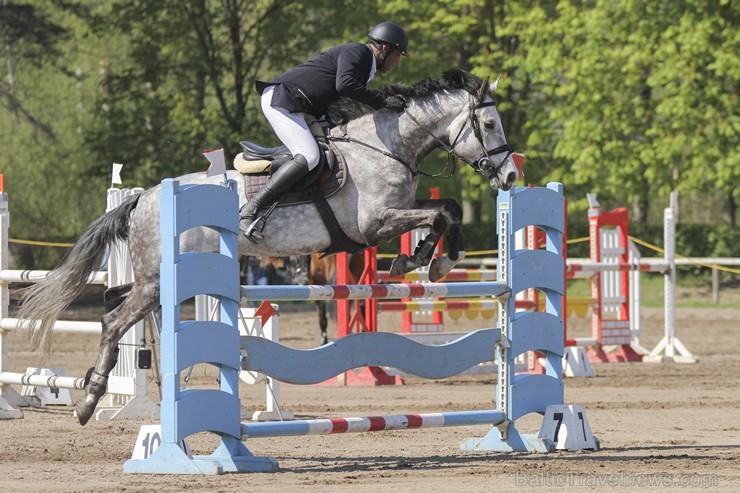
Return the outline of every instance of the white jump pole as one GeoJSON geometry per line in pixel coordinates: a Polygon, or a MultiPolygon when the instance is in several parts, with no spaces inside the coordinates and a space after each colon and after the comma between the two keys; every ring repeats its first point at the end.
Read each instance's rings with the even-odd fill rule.
{"type": "Polygon", "coordinates": [[[19,385],[30,386],[47,387],[53,389],[75,389],[82,390],[84,387],[84,378],[78,378],[53,375],[23,374],[8,372],[0,372],[0,381],[7,385],[19,385]]]}
{"type": "MultiPolygon", "coordinates": [[[[631,345],[634,350],[639,354],[645,356],[650,352],[642,346],[641,337],[641,298],[640,289],[641,269],[630,270],[629,276],[630,292],[629,303],[630,321],[631,345]]],[[[641,265],[641,256],[639,251],[631,239],[628,239],[628,246],[630,253],[630,263],[634,265],[641,265]]],[[[665,269],[661,272],[665,273],[665,269]]]]}
{"type": "MultiPolygon", "coordinates": [[[[253,385],[264,381],[266,394],[265,409],[255,411],[250,418],[254,421],[281,421],[294,419],[294,415],[289,411],[280,409],[280,381],[260,373],[242,370],[238,373],[240,380],[247,384],[253,385]]],[[[250,307],[239,307],[239,331],[242,336],[256,336],[263,337],[274,342],[279,342],[279,305],[272,303],[273,314],[267,318],[263,325],[262,318],[257,312],[260,310],[250,307]]],[[[199,321],[220,321],[220,304],[216,298],[206,295],[196,295],[195,300],[195,319],[199,321]]]]}
{"type": "MultiPolygon", "coordinates": [[[[252,415],[252,420],[261,422],[268,421],[281,421],[294,419],[293,413],[280,407],[280,382],[272,377],[259,374],[265,377],[266,406],[264,411],[255,411],[252,415]]],[[[275,311],[263,324],[261,318],[256,316],[255,309],[251,308],[239,308],[242,313],[251,312],[252,319],[240,320],[240,332],[243,335],[257,335],[255,332],[267,339],[278,343],[280,339],[279,330],[279,306],[275,304],[271,305],[275,311]],[[251,321],[253,329],[250,331],[248,326],[251,321]],[[247,330],[242,332],[242,328],[247,330]]],[[[253,372],[241,370],[239,374],[242,381],[246,383],[251,383],[249,377],[253,372]]]]}

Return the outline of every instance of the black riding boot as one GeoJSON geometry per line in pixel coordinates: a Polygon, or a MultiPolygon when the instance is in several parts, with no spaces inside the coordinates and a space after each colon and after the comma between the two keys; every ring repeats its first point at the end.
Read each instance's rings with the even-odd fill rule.
{"type": "Polygon", "coordinates": [[[257,243],[261,238],[260,232],[263,226],[257,220],[257,213],[279,199],[281,195],[287,191],[309,172],[308,164],[304,156],[297,154],[290,160],[282,164],[266,183],[263,188],[244,205],[240,212],[240,228],[250,242],[257,243]]]}

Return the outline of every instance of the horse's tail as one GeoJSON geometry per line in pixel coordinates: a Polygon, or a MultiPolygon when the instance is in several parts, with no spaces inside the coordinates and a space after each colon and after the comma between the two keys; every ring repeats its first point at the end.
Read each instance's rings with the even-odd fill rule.
{"type": "Polygon", "coordinates": [[[124,240],[128,238],[130,214],[137,205],[139,198],[138,193],[124,202],[118,207],[104,214],[94,221],[77,240],[72,249],[60,263],[45,279],[29,288],[22,297],[17,317],[21,321],[28,321],[32,343],[35,349],[42,348],[46,353],[50,349],[52,328],[59,316],[82,292],[88,283],[90,275],[99,268],[108,245],[117,240],[124,240]]]}

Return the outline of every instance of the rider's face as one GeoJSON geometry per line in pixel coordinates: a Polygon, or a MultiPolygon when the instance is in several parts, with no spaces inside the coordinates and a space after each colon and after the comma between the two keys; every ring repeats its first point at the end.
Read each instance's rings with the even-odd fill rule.
{"type": "Polygon", "coordinates": [[[381,70],[381,73],[388,73],[399,64],[401,55],[401,51],[402,50],[398,49],[388,48],[392,50],[391,54],[387,58],[381,70]]]}

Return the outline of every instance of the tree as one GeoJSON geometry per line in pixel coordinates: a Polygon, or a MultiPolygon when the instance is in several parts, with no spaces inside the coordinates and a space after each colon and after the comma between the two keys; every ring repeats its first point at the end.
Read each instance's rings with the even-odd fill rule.
{"type": "MultiPolygon", "coordinates": [[[[389,1],[315,0],[311,2],[267,0],[119,0],[91,3],[80,0],[2,0],[0,30],[7,77],[0,84],[0,170],[6,174],[11,198],[13,236],[33,239],[40,228],[46,240],[71,240],[101,211],[112,162],[123,162],[125,185],[150,187],[165,177],[203,169],[202,149],[224,147],[230,155],[238,152],[238,141],[245,138],[267,146],[278,142],[260,113],[253,80],[269,79],[336,43],[361,40],[375,23],[392,19],[409,31],[411,52],[398,71],[372,82],[376,88],[390,82],[410,83],[457,66],[481,76],[503,75],[496,98],[509,143],[528,155],[528,182],[564,181],[572,208],[585,208],[584,191],[598,191],[604,203],[634,203],[640,219],[674,187],[697,197],[724,196],[727,222],[735,225],[740,173],[737,144],[739,67],[735,60],[740,38],[737,27],[740,7],[727,0],[679,0],[667,2],[592,0],[467,0],[389,1]]],[[[451,181],[420,180],[419,197],[427,195],[427,186],[441,186],[443,195],[462,199],[473,222],[491,218],[496,202],[486,182],[463,165],[451,181]]],[[[428,156],[423,169],[438,172],[445,165],[444,151],[428,156]]]]}
{"type": "MultiPolygon", "coordinates": [[[[266,145],[278,142],[262,117],[253,83],[255,79],[270,78],[318,53],[326,39],[346,35],[350,28],[323,14],[328,11],[350,12],[351,4],[325,0],[308,3],[299,1],[234,0],[181,2],[173,0],[114,1],[109,8],[116,13],[112,29],[126,47],[126,55],[120,60],[106,60],[95,119],[87,142],[102,161],[117,161],[131,164],[135,169],[130,178],[137,184],[153,185],[163,177],[202,169],[205,163],[200,153],[203,149],[223,147],[230,156],[239,152],[238,142],[246,138],[266,145]]],[[[356,12],[347,18],[360,24],[367,21],[356,12]]]]}
{"type": "Polygon", "coordinates": [[[507,29],[519,35],[521,63],[536,92],[547,98],[539,117],[530,126],[528,146],[538,148],[537,154],[550,156],[563,163],[552,170],[546,179],[562,179],[616,197],[623,203],[632,197],[639,206],[639,220],[646,219],[652,198],[664,196],[672,189],[716,193],[717,186],[736,199],[738,174],[737,127],[737,94],[738,68],[730,60],[738,45],[737,23],[739,9],[728,2],[690,0],[671,2],[607,1],[564,1],[512,5],[512,9],[520,9],[507,29]]]}
{"type": "MultiPolygon", "coordinates": [[[[12,214],[11,235],[22,238],[52,241],[66,240],[79,232],[84,223],[80,219],[91,211],[90,201],[80,200],[84,186],[71,181],[76,163],[85,158],[79,147],[80,137],[74,123],[78,114],[77,81],[68,63],[74,63],[74,57],[61,57],[72,50],[75,10],[65,5],[59,8],[45,1],[12,2],[5,0],[0,8],[0,24],[7,70],[5,81],[0,83],[0,130],[3,152],[0,156],[0,172],[5,174],[12,214]]],[[[15,252],[32,265],[54,263],[64,251],[56,249],[37,249],[13,245],[15,252]]]]}
{"type": "Polygon", "coordinates": [[[362,39],[374,22],[376,2],[293,1],[239,0],[198,0],[191,2],[140,0],[90,4],[77,0],[32,0],[22,4],[5,1],[2,18],[3,32],[20,33],[12,52],[15,86],[12,94],[4,85],[0,97],[7,106],[17,100],[34,126],[13,127],[13,115],[0,104],[0,127],[4,152],[0,168],[8,177],[14,214],[12,236],[38,239],[37,232],[43,230],[43,239],[71,241],[102,210],[102,192],[109,182],[112,162],[124,162],[124,185],[150,187],[165,177],[203,169],[205,162],[200,154],[204,148],[224,147],[230,155],[237,152],[239,140],[247,138],[267,146],[277,141],[260,113],[252,82],[257,78],[268,79],[318,53],[328,40],[350,41],[362,39]],[[44,19],[55,19],[57,48],[36,48],[33,42],[52,38],[39,36],[33,30],[49,25],[44,19]],[[36,18],[29,17],[29,12],[44,12],[36,18]],[[28,24],[14,22],[22,17],[28,24]]]}
{"type": "Polygon", "coordinates": [[[59,54],[58,43],[69,35],[67,30],[51,20],[33,5],[4,0],[0,7],[0,36],[3,41],[6,63],[6,81],[0,81],[0,93],[3,97],[5,106],[12,116],[14,124],[19,116],[50,138],[55,138],[53,130],[29,110],[18,96],[16,89],[16,63],[28,63],[37,68],[48,62],[52,62],[59,54]]]}

